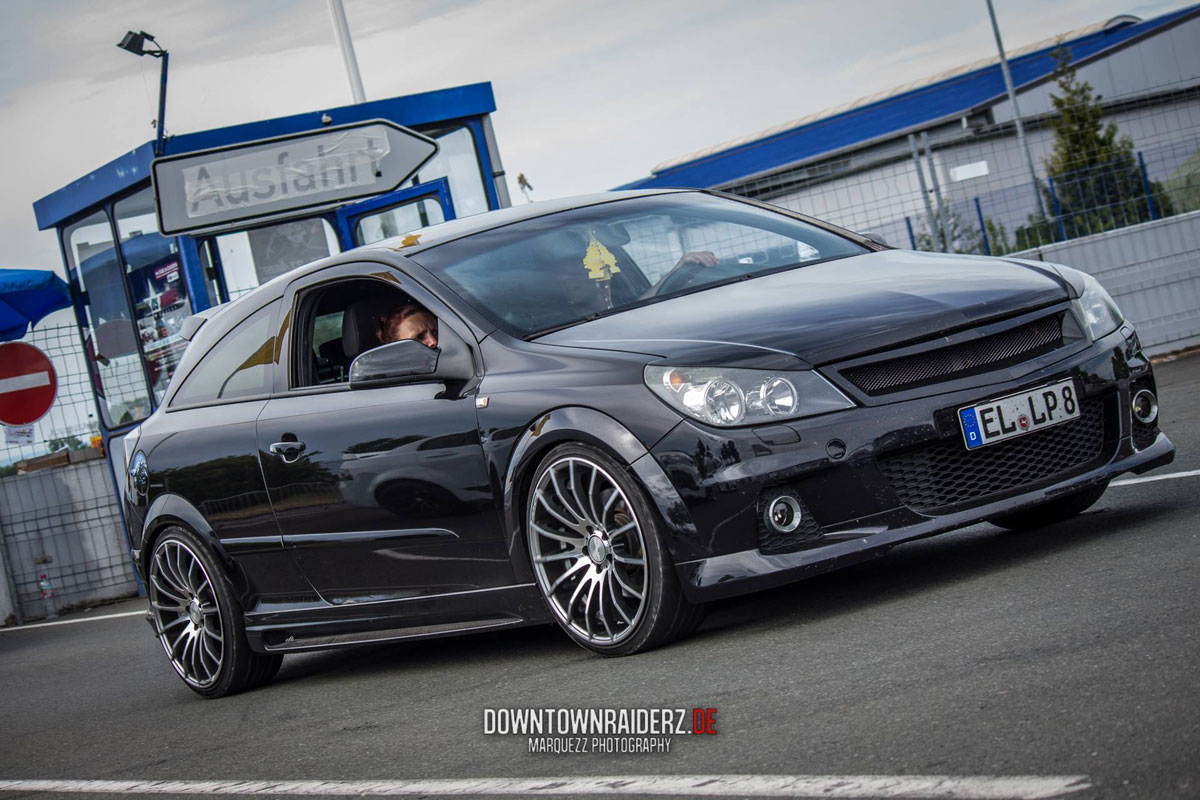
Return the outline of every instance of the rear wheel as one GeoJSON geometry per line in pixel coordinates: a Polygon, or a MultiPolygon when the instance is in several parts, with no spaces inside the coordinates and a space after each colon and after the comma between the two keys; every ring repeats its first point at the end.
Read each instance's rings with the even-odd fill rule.
{"type": "Polygon", "coordinates": [[[642,489],[621,464],[596,448],[572,444],[557,447],[546,456],[533,478],[526,517],[526,535],[537,583],[558,624],[578,644],[601,655],[616,656],[641,652],[690,633],[701,621],[705,608],[686,601],[669,556],[661,541],[657,520],[642,489]]]}
{"type": "Polygon", "coordinates": [[[989,520],[995,525],[1012,530],[1026,530],[1038,528],[1064,521],[1081,513],[1096,503],[1108,488],[1107,481],[1100,485],[1077,492],[1022,511],[989,520]]]}
{"type": "Polygon", "coordinates": [[[193,533],[183,528],[173,527],[166,530],[155,543],[148,569],[148,591],[155,631],[171,664],[189,688],[205,697],[219,697],[245,690],[266,682],[276,674],[282,661],[282,655],[265,655],[252,652],[246,640],[241,608],[220,574],[218,566],[202,541],[193,533]]]}

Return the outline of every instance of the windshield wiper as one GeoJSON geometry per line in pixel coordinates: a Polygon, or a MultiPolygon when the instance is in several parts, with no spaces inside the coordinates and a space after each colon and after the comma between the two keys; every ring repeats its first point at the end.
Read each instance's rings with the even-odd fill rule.
{"type": "Polygon", "coordinates": [[[636,306],[628,305],[595,312],[581,318],[527,334],[521,338],[527,341],[562,330],[599,319],[610,315],[628,310],[636,306]]]}

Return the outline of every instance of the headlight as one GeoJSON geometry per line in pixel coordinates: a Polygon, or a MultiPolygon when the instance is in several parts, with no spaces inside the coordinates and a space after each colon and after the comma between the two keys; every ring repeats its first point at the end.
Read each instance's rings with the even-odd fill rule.
{"type": "Polygon", "coordinates": [[[808,416],[853,407],[854,403],[814,371],[771,371],[731,368],[646,366],[643,377],[648,387],[671,406],[693,418],[712,425],[725,426],[768,423],[808,416]]]}
{"type": "Polygon", "coordinates": [[[1074,307],[1087,332],[1093,341],[1107,335],[1118,328],[1123,320],[1122,314],[1108,293],[1095,278],[1085,274],[1082,296],[1073,302],[1074,307]]]}

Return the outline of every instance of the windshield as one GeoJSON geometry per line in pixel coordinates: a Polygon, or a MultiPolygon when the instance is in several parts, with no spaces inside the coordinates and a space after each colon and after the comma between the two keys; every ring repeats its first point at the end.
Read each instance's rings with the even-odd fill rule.
{"type": "Polygon", "coordinates": [[[591,206],[530,219],[452,241],[413,256],[416,261],[442,278],[488,319],[515,336],[527,338],[600,316],[722,283],[866,252],[865,247],[827,230],[756,206],[708,195],[691,193],[652,196],[591,206]]]}

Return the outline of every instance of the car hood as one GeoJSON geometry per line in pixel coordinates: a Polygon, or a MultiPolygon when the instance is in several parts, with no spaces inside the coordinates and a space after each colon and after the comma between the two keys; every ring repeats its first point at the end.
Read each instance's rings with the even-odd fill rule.
{"type": "Polygon", "coordinates": [[[825,262],[700,291],[587,322],[540,337],[539,343],[643,353],[693,363],[745,364],[795,358],[816,366],[882,348],[939,335],[1023,310],[1065,300],[1069,296],[1066,282],[1051,267],[992,258],[889,250],[825,262]]]}

